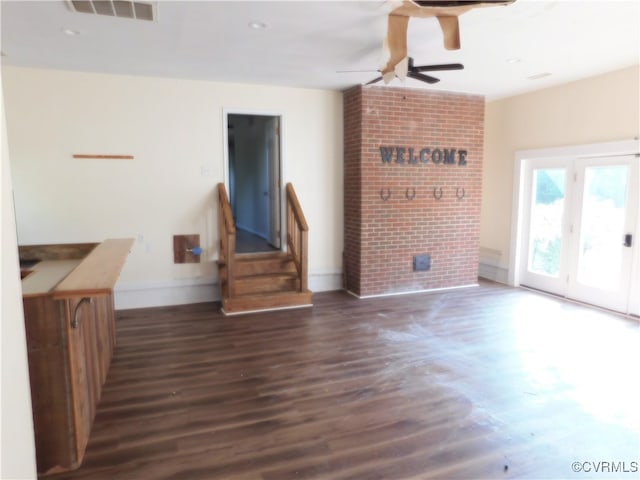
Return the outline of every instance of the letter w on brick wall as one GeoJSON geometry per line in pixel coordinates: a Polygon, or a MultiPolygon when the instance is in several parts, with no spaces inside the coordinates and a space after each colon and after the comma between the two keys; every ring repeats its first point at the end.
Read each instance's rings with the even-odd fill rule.
{"type": "Polygon", "coordinates": [[[381,146],[380,148],[381,158],[383,163],[391,163],[394,149],[393,147],[385,147],[381,146]]]}

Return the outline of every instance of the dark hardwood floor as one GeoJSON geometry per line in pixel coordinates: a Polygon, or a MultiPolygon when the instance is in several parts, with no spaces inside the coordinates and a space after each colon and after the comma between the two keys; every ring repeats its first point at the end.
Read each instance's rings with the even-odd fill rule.
{"type": "Polygon", "coordinates": [[[277,252],[279,249],[273,246],[266,240],[257,235],[237,227],[236,232],[236,253],[240,254],[245,253],[270,252],[277,252]]]}
{"type": "Polygon", "coordinates": [[[226,318],[217,312],[217,303],[119,312],[117,325],[118,342],[82,467],[74,472],[47,478],[90,479],[381,479],[638,478],[640,474],[640,330],[638,322],[529,291],[483,282],[480,287],[437,293],[359,300],[340,292],[315,294],[313,308],[226,318]],[[590,471],[575,473],[571,466],[590,471]]]}

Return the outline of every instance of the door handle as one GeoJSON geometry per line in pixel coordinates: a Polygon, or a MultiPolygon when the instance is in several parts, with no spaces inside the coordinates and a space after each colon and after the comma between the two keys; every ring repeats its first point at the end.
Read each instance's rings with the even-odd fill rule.
{"type": "Polygon", "coordinates": [[[626,247],[631,247],[632,245],[632,234],[626,234],[624,238],[624,243],[622,244],[626,247]]]}
{"type": "Polygon", "coordinates": [[[84,303],[91,304],[92,304],[92,298],[84,297],[76,304],[74,311],[73,318],[71,321],[71,328],[75,329],[79,327],[79,319],[78,317],[79,311],[81,307],[84,303]]]}

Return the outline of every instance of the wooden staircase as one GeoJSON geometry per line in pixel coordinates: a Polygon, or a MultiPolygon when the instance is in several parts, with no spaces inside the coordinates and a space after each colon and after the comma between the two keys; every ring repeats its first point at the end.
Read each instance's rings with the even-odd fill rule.
{"type": "Polygon", "coordinates": [[[218,223],[220,235],[220,248],[218,265],[221,288],[222,310],[226,315],[232,315],[251,312],[312,306],[312,292],[308,290],[308,266],[307,237],[308,227],[293,187],[290,183],[286,185],[287,207],[287,252],[282,252],[247,254],[235,254],[235,227],[225,186],[221,182],[218,186],[218,223]]]}

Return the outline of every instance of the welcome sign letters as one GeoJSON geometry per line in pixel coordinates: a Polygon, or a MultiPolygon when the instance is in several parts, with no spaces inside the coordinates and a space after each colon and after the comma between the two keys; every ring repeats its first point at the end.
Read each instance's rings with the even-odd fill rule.
{"type": "Polygon", "coordinates": [[[380,151],[382,163],[413,164],[426,164],[430,162],[436,165],[445,164],[463,166],[467,166],[467,150],[451,148],[433,148],[426,147],[419,150],[412,147],[388,146],[380,146],[380,151]]]}

